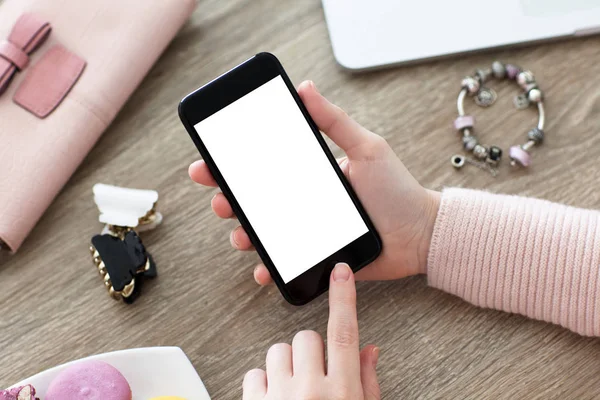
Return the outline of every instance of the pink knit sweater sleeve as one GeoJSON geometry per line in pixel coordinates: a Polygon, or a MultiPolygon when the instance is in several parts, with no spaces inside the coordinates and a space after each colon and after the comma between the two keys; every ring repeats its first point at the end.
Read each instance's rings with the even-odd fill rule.
{"type": "Polygon", "coordinates": [[[443,192],[441,205],[434,229],[428,260],[428,279],[430,285],[460,297],[478,306],[502,310],[561,325],[577,333],[588,336],[600,336],[600,212],[570,207],[541,200],[461,189],[448,189],[443,192]]]}

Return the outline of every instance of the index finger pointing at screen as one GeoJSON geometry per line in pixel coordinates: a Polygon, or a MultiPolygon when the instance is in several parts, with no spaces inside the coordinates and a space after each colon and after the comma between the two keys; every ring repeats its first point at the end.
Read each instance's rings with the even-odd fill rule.
{"type": "Polygon", "coordinates": [[[330,312],[328,326],[327,344],[328,350],[328,376],[343,379],[350,382],[360,376],[359,338],[356,305],[356,291],[354,277],[349,265],[340,263],[334,269],[330,279],[329,300],[330,312]]]}

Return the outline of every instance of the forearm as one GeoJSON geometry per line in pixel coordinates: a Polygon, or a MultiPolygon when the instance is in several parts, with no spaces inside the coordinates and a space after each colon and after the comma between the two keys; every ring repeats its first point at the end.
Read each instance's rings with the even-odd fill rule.
{"type": "Polygon", "coordinates": [[[461,189],[448,189],[444,193],[432,237],[428,259],[428,277],[430,285],[461,297],[475,305],[507,311],[558,324],[583,335],[600,337],[600,212],[569,207],[541,200],[512,196],[505,196],[461,189]]]}

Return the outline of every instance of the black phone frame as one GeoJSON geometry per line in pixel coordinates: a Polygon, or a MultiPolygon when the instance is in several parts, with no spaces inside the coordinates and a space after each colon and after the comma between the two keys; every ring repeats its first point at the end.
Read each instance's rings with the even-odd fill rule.
{"type": "MultiPolygon", "coordinates": [[[[185,127],[223,193],[229,202],[240,223],[247,233],[256,250],[285,299],[292,305],[304,305],[328,290],[330,273],[337,262],[345,262],[356,272],[376,259],[382,251],[382,242],[373,224],[350,184],[345,177],[332,153],[315,123],[308,112],[278,59],[270,53],[263,52],[258,54],[186,96],[180,103],[178,108],[180,119],[185,127]],[[194,127],[199,122],[205,119],[278,76],[281,76],[302,113],[365,223],[369,231],[286,284],[283,280],[242,209],[194,127]]],[[[297,251],[304,251],[300,244],[297,251]]]]}

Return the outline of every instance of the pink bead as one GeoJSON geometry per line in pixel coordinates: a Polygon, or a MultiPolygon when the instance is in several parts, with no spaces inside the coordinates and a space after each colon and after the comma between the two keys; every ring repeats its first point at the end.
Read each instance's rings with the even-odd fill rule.
{"type": "Polygon", "coordinates": [[[512,146],[510,149],[509,153],[511,160],[515,161],[519,164],[524,167],[528,167],[529,166],[531,162],[531,158],[529,153],[521,148],[520,146],[512,146]]]}
{"type": "Polygon", "coordinates": [[[454,127],[457,131],[461,131],[463,129],[468,128],[472,128],[474,124],[474,117],[472,116],[467,115],[463,116],[459,116],[454,122],[454,127]]]}
{"type": "Polygon", "coordinates": [[[507,64],[506,67],[506,71],[508,79],[515,79],[519,73],[520,72],[520,68],[512,64],[507,64]]]}

